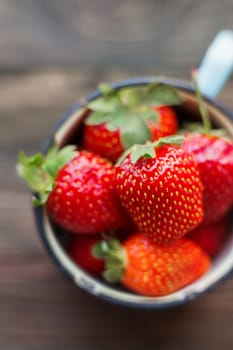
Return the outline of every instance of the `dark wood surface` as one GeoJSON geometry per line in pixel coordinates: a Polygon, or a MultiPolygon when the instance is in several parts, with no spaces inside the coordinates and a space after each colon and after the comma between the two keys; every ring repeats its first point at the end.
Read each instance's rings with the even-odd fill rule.
{"type": "MultiPolygon", "coordinates": [[[[112,349],[181,349],[231,349],[233,340],[232,326],[233,322],[233,280],[227,281],[213,292],[189,304],[175,309],[163,311],[149,311],[126,309],[105,303],[95,299],[72,285],[54,265],[41,243],[36,230],[31,209],[30,196],[23,182],[17,178],[14,168],[18,149],[23,149],[30,154],[37,151],[55,123],[71,103],[95,86],[95,79],[99,78],[94,72],[77,70],[69,71],[49,71],[5,76],[0,79],[0,159],[1,163],[0,182],[0,221],[1,225],[0,260],[0,349],[20,350],[43,349],[55,350],[70,349],[82,349],[86,350],[107,348],[112,349]]],[[[231,82],[225,89],[220,98],[229,108],[233,109],[232,97],[233,85],[231,82]]],[[[103,73],[104,80],[115,80],[127,75],[125,71],[113,71],[103,73]]]]}
{"type": "Polygon", "coordinates": [[[97,1],[73,0],[0,0],[0,66],[8,70],[37,65],[71,65],[94,66],[98,69],[102,69],[110,64],[133,69],[147,70],[149,66],[156,73],[166,70],[170,67],[175,67],[176,71],[181,71],[197,64],[204,53],[206,48],[216,33],[224,28],[233,29],[232,15],[233,11],[233,0],[175,0],[171,1],[165,0],[101,0],[97,1]]]}
{"type": "MultiPolygon", "coordinates": [[[[43,141],[52,130],[53,126],[72,103],[96,87],[98,81],[113,81],[135,75],[166,73],[187,78],[190,67],[197,64],[215,34],[223,28],[232,28],[233,0],[211,1],[178,0],[174,1],[112,1],[58,0],[0,0],[0,214],[0,350],[59,350],[140,349],[172,350],[233,349],[233,280],[227,281],[213,292],[189,304],[175,309],[163,311],[147,311],[122,308],[99,301],[81,291],[70,283],[54,265],[39,239],[32,215],[30,196],[23,182],[16,177],[15,166],[18,150],[22,149],[31,154],[39,150],[43,141]]],[[[233,111],[233,82],[231,81],[219,98],[233,111]]]]}

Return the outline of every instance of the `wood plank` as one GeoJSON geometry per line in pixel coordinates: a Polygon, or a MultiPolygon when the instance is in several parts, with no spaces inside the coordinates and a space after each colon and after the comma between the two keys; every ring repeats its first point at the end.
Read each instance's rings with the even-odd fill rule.
{"type": "Polygon", "coordinates": [[[233,29],[232,20],[233,4],[231,0],[214,1],[208,0],[203,2],[188,0],[178,0],[170,2],[145,0],[143,2],[126,0],[118,2],[111,1],[91,2],[83,0],[73,1],[1,0],[0,23],[0,67],[3,71],[22,68],[26,69],[30,66],[58,65],[94,67],[98,69],[108,65],[138,69],[153,68],[156,74],[171,67],[177,71],[182,71],[198,63],[215,34],[225,28],[233,29]]]}

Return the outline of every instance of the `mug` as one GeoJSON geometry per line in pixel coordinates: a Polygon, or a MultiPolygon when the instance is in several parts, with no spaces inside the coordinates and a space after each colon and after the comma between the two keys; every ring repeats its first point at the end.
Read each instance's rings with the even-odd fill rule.
{"type": "MultiPolygon", "coordinates": [[[[72,280],[74,284],[91,294],[101,299],[126,306],[140,308],[158,309],[166,308],[185,303],[212,289],[220,282],[229,276],[233,270],[233,224],[232,231],[220,252],[213,261],[211,269],[203,276],[191,284],[169,295],[158,297],[148,297],[137,295],[118,286],[108,284],[101,280],[90,275],[74,263],[69,256],[66,250],[66,241],[68,237],[62,230],[57,228],[50,220],[45,207],[35,207],[34,210],[37,227],[43,242],[52,258],[61,270],[72,280]]],[[[199,68],[198,82],[203,95],[205,103],[213,123],[218,127],[225,128],[233,140],[233,114],[229,111],[221,104],[213,99],[220,91],[229,77],[231,73],[233,65],[233,50],[227,61],[222,50],[226,45],[233,48],[233,34],[230,30],[219,33],[208,50],[199,68]]],[[[46,152],[54,139],[61,147],[79,137],[79,132],[83,121],[87,113],[85,104],[101,97],[100,91],[96,90],[88,96],[82,101],[72,106],[58,123],[55,128],[53,133],[46,141],[43,151],[46,152]]],[[[198,107],[194,90],[191,83],[178,80],[173,78],[145,77],[137,77],[111,84],[116,89],[120,89],[128,87],[134,87],[158,81],[176,87],[180,92],[184,101],[181,106],[177,107],[182,115],[196,116],[198,112],[198,107]]]]}

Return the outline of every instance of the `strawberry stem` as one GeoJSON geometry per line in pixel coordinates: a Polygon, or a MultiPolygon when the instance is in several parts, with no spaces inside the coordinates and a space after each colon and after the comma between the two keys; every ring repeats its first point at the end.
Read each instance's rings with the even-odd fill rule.
{"type": "Polygon", "coordinates": [[[209,114],[202,96],[198,85],[196,77],[197,75],[197,71],[195,70],[193,70],[191,74],[194,87],[196,94],[196,98],[197,96],[199,110],[201,115],[202,119],[203,126],[206,132],[210,131],[212,129],[211,122],[209,116],[209,114]]]}
{"type": "Polygon", "coordinates": [[[103,258],[105,261],[105,269],[103,273],[103,276],[105,280],[111,283],[118,282],[121,278],[123,274],[125,268],[127,264],[127,260],[125,250],[118,240],[114,239],[107,240],[101,241],[94,245],[92,252],[93,256],[97,258],[103,258]]]}
{"type": "Polygon", "coordinates": [[[162,137],[157,140],[151,144],[155,145],[153,146],[156,147],[160,147],[164,145],[170,145],[181,146],[183,139],[184,141],[184,136],[182,135],[171,135],[173,136],[162,137]]]}

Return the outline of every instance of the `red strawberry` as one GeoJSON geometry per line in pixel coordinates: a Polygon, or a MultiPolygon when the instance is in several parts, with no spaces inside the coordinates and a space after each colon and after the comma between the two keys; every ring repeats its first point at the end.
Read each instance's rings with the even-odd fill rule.
{"type": "Polygon", "coordinates": [[[111,131],[107,128],[106,124],[93,125],[85,124],[83,130],[83,143],[82,145],[84,149],[94,152],[115,162],[121,155],[124,151],[124,149],[120,139],[120,133],[119,129],[111,131]]]}
{"type": "Polygon", "coordinates": [[[95,248],[95,254],[105,258],[106,262],[104,276],[107,281],[112,282],[120,281],[127,288],[137,293],[147,296],[163,296],[174,292],[193,282],[203,275],[207,271],[210,266],[210,258],[193,242],[183,238],[170,245],[162,246],[151,242],[144,233],[134,233],[124,242],[123,246],[117,241],[99,243],[95,248]]]}
{"type": "Polygon", "coordinates": [[[184,151],[192,155],[197,164],[203,186],[204,223],[209,223],[217,220],[224,216],[233,203],[233,144],[222,138],[214,136],[201,134],[190,135],[185,138],[182,147],[184,151]]]}
{"type": "Polygon", "coordinates": [[[192,157],[185,152],[178,146],[173,144],[181,142],[181,138],[179,136],[161,139],[156,144],[148,144],[144,146],[137,146],[133,148],[122,162],[118,165],[116,175],[116,188],[123,206],[127,209],[139,230],[147,233],[152,240],[157,243],[164,244],[177,240],[201,222],[203,214],[202,201],[202,186],[196,165],[192,157]]]}
{"type": "Polygon", "coordinates": [[[171,107],[167,106],[160,106],[156,107],[153,107],[153,111],[157,112],[158,118],[158,123],[157,125],[149,120],[148,121],[149,127],[152,135],[151,139],[155,141],[162,137],[168,136],[176,134],[178,127],[177,119],[176,115],[174,111],[171,107]]]}
{"type": "Polygon", "coordinates": [[[196,162],[203,185],[203,194],[204,216],[203,222],[206,224],[218,220],[226,214],[230,208],[233,202],[233,146],[232,142],[228,141],[221,137],[216,137],[216,130],[212,130],[211,121],[207,107],[201,95],[197,82],[196,76],[197,72],[195,70],[192,75],[194,87],[195,89],[200,113],[202,121],[201,127],[196,125],[195,128],[199,130],[199,133],[193,134],[189,134],[184,141],[182,147],[187,153],[191,154],[196,162]]]}
{"type": "Polygon", "coordinates": [[[75,263],[88,272],[92,274],[99,275],[104,271],[104,259],[94,257],[92,250],[94,246],[97,242],[101,241],[101,238],[97,236],[93,237],[94,236],[75,236],[72,240],[70,250],[70,254],[75,263]]]}
{"type": "Polygon", "coordinates": [[[114,183],[116,170],[110,162],[98,155],[85,151],[77,151],[71,146],[67,146],[59,151],[55,145],[49,151],[45,157],[40,154],[30,157],[26,157],[23,152],[20,155],[20,163],[18,169],[19,174],[26,180],[31,188],[38,194],[39,198],[33,201],[37,205],[47,203],[48,212],[55,222],[65,229],[75,233],[84,233],[95,234],[104,231],[110,231],[117,228],[126,227],[130,226],[130,220],[124,209],[122,208],[114,187],[114,183]]]}
{"type": "Polygon", "coordinates": [[[87,151],[79,151],[73,159],[59,171],[55,181],[55,187],[49,196],[47,205],[48,210],[54,221],[69,231],[76,233],[89,233],[93,234],[104,231],[108,231],[116,227],[125,227],[128,223],[128,219],[126,214],[121,206],[115,191],[114,185],[115,173],[116,171],[112,164],[99,156],[87,151]]]}
{"type": "MultiPolygon", "coordinates": [[[[109,129],[107,123],[95,124],[91,124],[87,117],[86,123],[83,130],[83,148],[101,155],[113,161],[117,161],[117,160],[122,154],[125,150],[125,147],[122,142],[121,137],[121,131],[120,127],[115,130],[109,129]]],[[[156,140],[160,137],[171,135],[177,133],[177,119],[175,113],[171,107],[167,106],[161,106],[159,107],[154,107],[153,109],[157,114],[157,122],[153,119],[147,119],[147,124],[150,132],[147,139],[156,140]]],[[[123,126],[126,121],[122,120],[123,126]]]]}
{"type": "Polygon", "coordinates": [[[213,223],[207,224],[202,224],[187,234],[187,238],[188,238],[197,243],[209,256],[214,257],[220,250],[226,238],[227,234],[227,222],[225,218],[224,218],[219,221],[213,223]]]}

